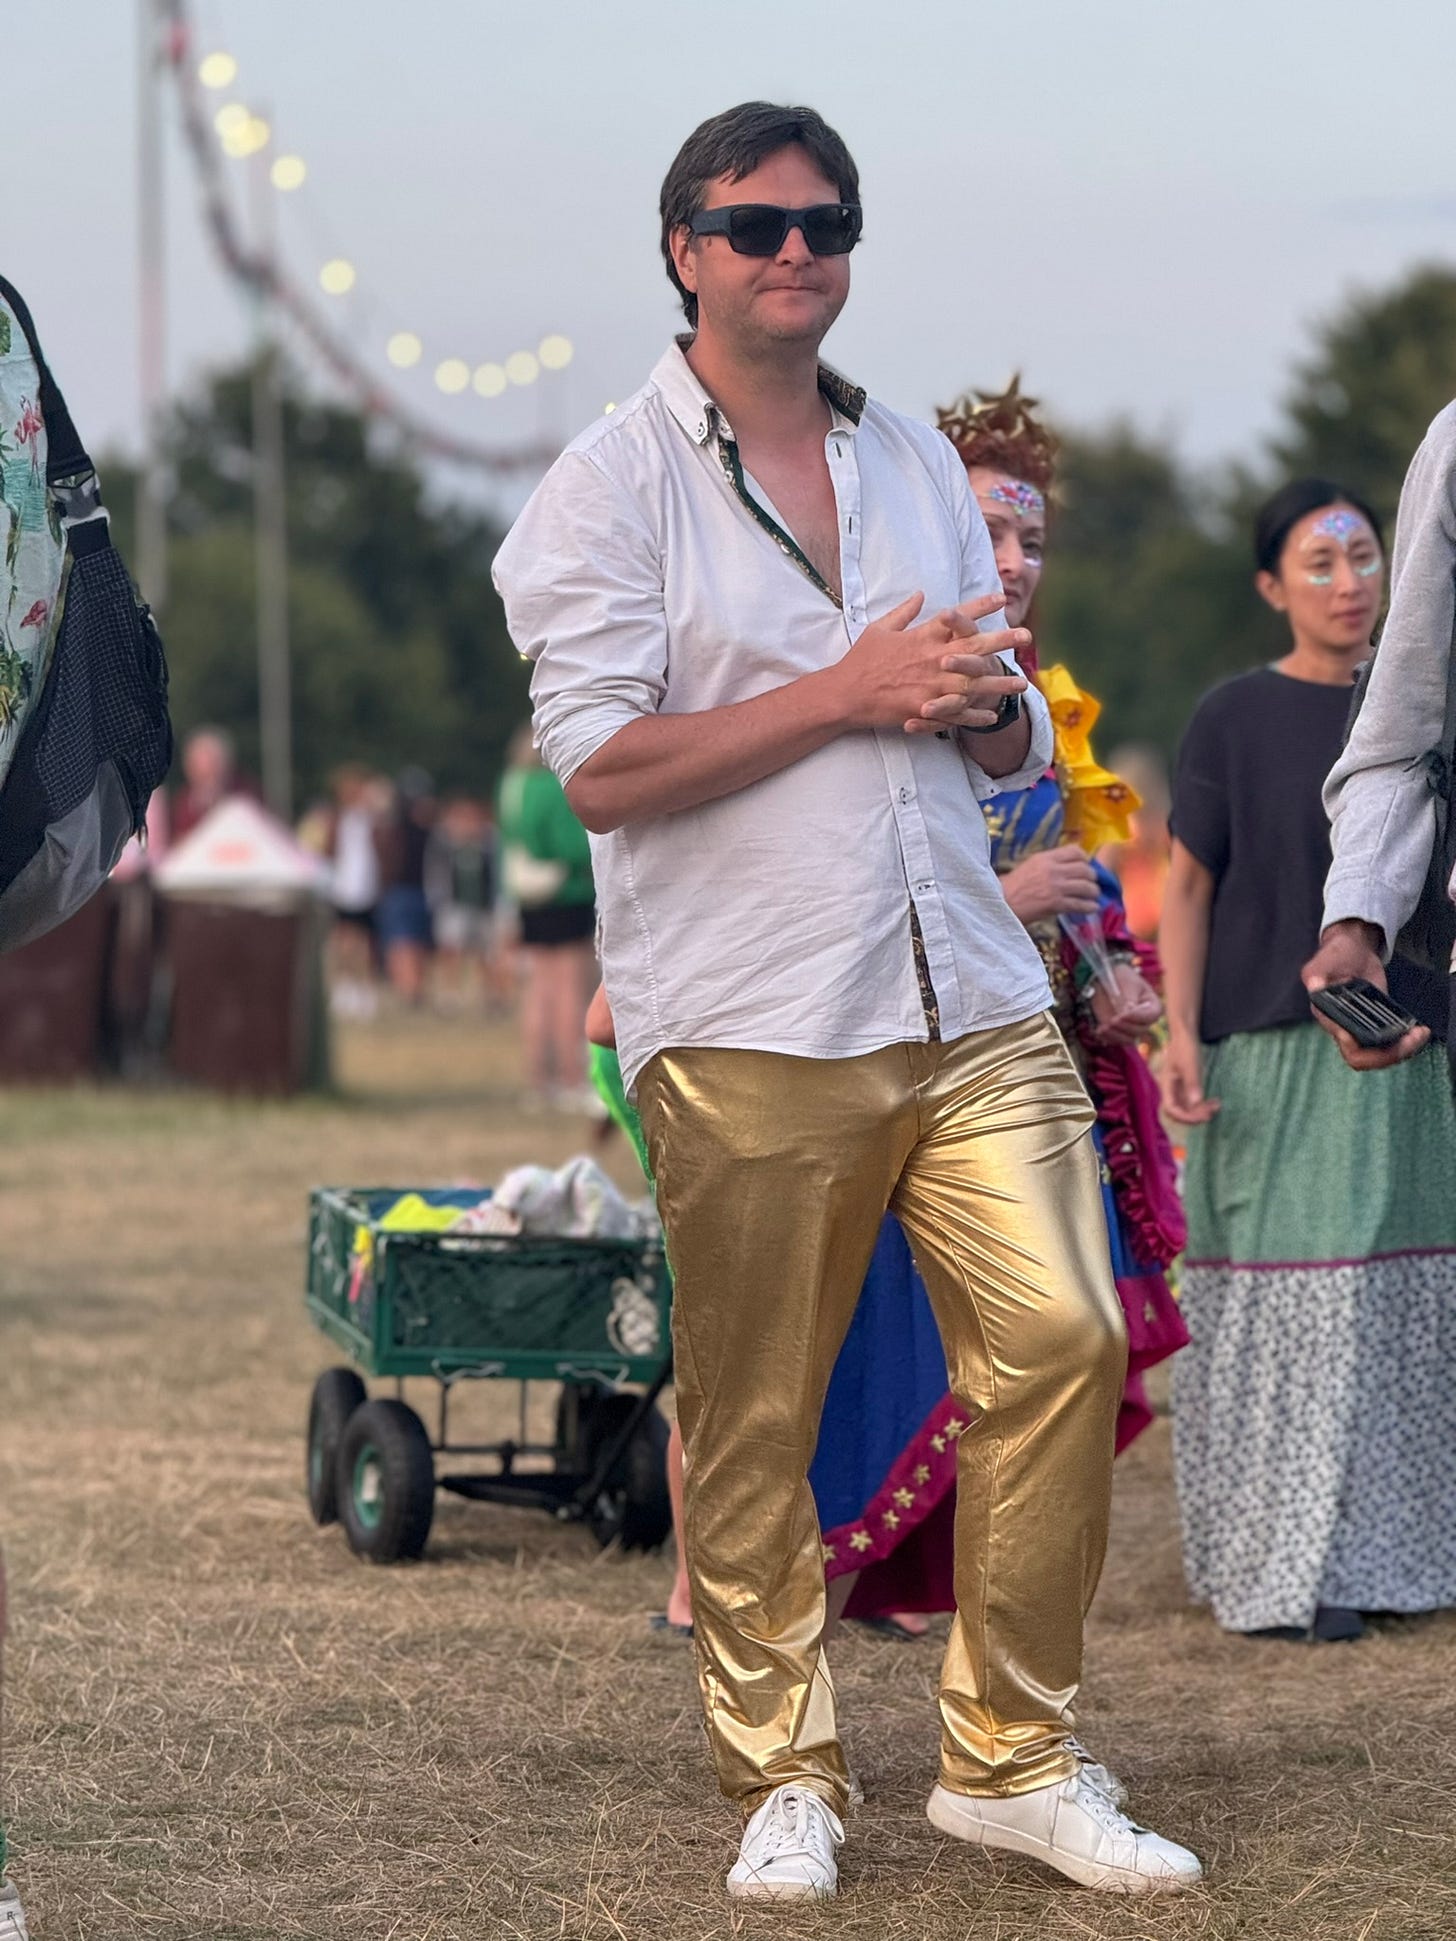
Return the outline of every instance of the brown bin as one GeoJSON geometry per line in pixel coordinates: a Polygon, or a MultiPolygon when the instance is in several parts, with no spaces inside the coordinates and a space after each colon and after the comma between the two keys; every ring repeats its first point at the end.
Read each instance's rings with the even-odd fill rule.
{"type": "Polygon", "coordinates": [[[176,1077],[224,1092],[286,1095],[320,1084],[327,1053],[321,1040],[319,976],[319,911],[311,900],[291,910],[273,911],[179,897],[166,899],[166,953],[173,982],[167,1064],[176,1077]]]}
{"type": "Polygon", "coordinates": [[[70,919],[43,937],[0,957],[0,1081],[71,1081],[95,1075],[101,1061],[103,1020],[115,907],[109,886],[70,919]]]}

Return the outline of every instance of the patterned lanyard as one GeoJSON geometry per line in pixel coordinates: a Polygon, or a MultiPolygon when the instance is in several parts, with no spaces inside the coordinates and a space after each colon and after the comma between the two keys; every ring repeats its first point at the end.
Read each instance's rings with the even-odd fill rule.
{"type": "Polygon", "coordinates": [[[748,489],[736,441],[724,435],[715,408],[716,444],[722,467],[737,496],[761,528],[768,533],[782,552],[800,568],[809,580],[842,611],[842,598],[827,582],[790,534],[779,525],[748,489]]]}
{"type": "MultiPolygon", "coordinates": [[[[717,451],[725,474],[741,502],[778,547],[839,610],[843,610],[843,599],[826,581],[792,536],[779,525],[748,489],[736,441],[724,435],[714,407],[717,451]]],[[[921,924],[912,898],[909,909],[912,950],[918,986],[930,1042],[941,1041],[939,1004],[932,980],[921,924]]]]}

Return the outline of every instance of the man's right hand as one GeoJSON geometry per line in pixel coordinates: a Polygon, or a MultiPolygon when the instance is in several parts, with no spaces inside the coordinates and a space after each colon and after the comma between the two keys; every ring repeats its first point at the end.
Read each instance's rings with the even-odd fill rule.
{"type": "Polygon", "coordinates": [[[1015,866],[1001,878],[1001,886],[1011,910],[1024,925],[1063,914],[1078,915],[1095,913],[1099,904],[1098,880],[1089,856],[1076,844],[1067,844],[1038,853],[1015,866]]]}
{"type": "MultiPolygon", "coordinates": [[[[1384,937],[1375,926],[1358,920],[1345,920],[1331,925],[1322,935],[1320,948],[1300,974],[1307,990],[1313,991],[1354,978],[1362,978],[1383,991],[1388,991],[1387,973],[1379,949],[1384,937]]],[[[1408,1032],[1391,1047],[1362,1048],[1351,1035],[1319,1011],[1312,1012],[1317,1022],[1334,1038],[1347,1065],[1358,1071],[1384,1068],[1404,1061],[1423,1049],[1430,1040],[1430,1030],[1420,1026],[1408,1032]]]]}
{"type": "Polygon", "coordinates": [[[1029,644],[1030,635],[1022,628],[975,634],[975,645],[986,669],[976,674],[948,670],[943,664],[948,657],[964,655],[967,624],[1004,608],[1004,594],[987,595],[915,625],[925,599],[919,592],[864,629],[841,661],[829,673],[835,684],[838,713],[847,728],[903,728],[912,721],[919,722],[925,704],[952,697],[984,711],[984,720],[973,725],[993,726],[1002,696],[1026,690],[1026,678],[1009,672],[993,657],[1029,644]]]}

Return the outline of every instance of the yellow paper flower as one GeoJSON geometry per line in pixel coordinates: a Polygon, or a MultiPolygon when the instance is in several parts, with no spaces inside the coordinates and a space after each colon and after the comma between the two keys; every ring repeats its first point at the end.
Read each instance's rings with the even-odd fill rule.
{"type": "Polygon", "coordinates": [[[1038,673],[1037,682],[1051,712],[1055,742],[1055,763],[1063,794],[1066,836],[1091,854],[1108,842],[1129,840],[1130,819],[1142,802],[1134,790],[1117,775],[1098,764],[1090,749],[1090,733],[1101,713],[1100,702],[1079,688],[1067,669],[1059,664],[1038,673]]]}

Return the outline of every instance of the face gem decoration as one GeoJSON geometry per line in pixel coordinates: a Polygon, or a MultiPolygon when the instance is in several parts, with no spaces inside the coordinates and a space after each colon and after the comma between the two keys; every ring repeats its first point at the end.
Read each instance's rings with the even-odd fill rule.
{"type": "MultiPolygon", "coordinates": [[[[1334,507],[1314,522],[1300,549],[1306,549],[1320,539],[1330,539],[1347,554],[1355,538],[1364,537],[1374,542],[1374,535],[1367,520],[1359,513],[1347,507],[1334,507]]],[[[1381,571],[1383,561],[1377,547],[1373,557],[1354,565],[1355,574],[1363,578],[1373,577],[1381,571]]],[[[1332,583],[1333,575],[1328,573],[1311,573],[1306,575],[1309,585],[1326,586],[1332,583]]]]}
{"type": "Polygon", "coordinates": [[[1011,507],[1019,519],[1031,516],[1043,516],[1045,512],[1045,499],[1042,493],[1023,481],[1012,479],[999,479],[990,489],[987,495],[990,499],[1011,507]]]}

